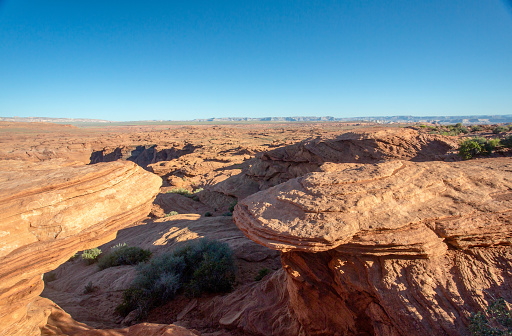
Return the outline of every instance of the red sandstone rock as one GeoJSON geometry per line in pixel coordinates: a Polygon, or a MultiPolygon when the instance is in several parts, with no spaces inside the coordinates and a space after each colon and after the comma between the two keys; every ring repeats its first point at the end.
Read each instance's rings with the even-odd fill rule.
{"type": "Polygon", "coordinates": [[[74,165],[62,166],[62,162],[47,161],[42,163],[31,163],[7,160],[0,162],[0,210],[3,216],[0,220],[0,263],[2,267],[0,271],[0,324],[2,331],[1,335],[38,335],[40,325],[44,323],[45,315],[30,308],[32,303],[42,291],[43,287],[42,275],[68,260],[75,252],[100,245],[114,238],[118,230],[143,218],[149,213],[152,201],[158,192],[161,182],[160,178],[129,162],[117,162],[94,165],[74,165]]]}
{"type": "Polygon", "coordinates": [[[374,164],[328,164],[322,167],[324,172],[311,173],[256,194],[239,202],[234,213],[235,222],[252,239],[266,246],[283,251],[282,261],[288,276],[286,283],[290,299],[289,307],[306,334],[323,335],[468,335],[469,318],[472,312],[484,310],[491,301],[501,296],[510,302],[512,298],[512,248],[512,215],[512,159],[467,160],[458,163],[393,161],[374,164]]]}
{"type": "Polygon", "coordinates": [[[457,147],[457,143],[448,137],[437,135],[420,133],[411,129],[391,128],[344,133],[340,135],[309,140],[271,150],[258,155],[256,159],[252,160],[249,168],[244,170],[242,174],[229,178],[225,181],[217,184],[213,190],[242,199],[259,190],[263,190],[311,172],[319,171],[322,164],[327,163],[373,163],[385,160],[401,160],[422,161],[443,160],[447,158],[449,153],[457,147]]]}

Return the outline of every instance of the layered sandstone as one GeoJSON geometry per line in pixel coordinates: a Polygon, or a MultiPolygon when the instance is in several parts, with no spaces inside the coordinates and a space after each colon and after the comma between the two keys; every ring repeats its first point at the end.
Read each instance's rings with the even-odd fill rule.
{"type": "Polygon", "coordinates": [[[421,133],[413,129],[395,128],[376,129],[347,132],[340,135],[319,137],[260,153],[242,173],[216,185],[213,190],[240,198],[244,198],[259,190],[263,190],[311,172],[319,171],[322,164],[327,163],[373,163],[384,160],[402,160],[421,161],[444,160],[449,157],[449,153],[457,147],[456,141],[445,136],[421,133]]]}
{"type": "Polygon", "coordinates": [[[130,162],[116,162],[93,165],[84,165],[52,160],[38,163],[30,163],[22,161],[0,160],[0,210],[2,214],[0,221],[0,263],[3,267],[0,271],[0,317],[1,335],[38,335],[48,316],[45,310],[36,309],[35,301],[43,289],[42,274],[52,270],[70,258],[75,252],[97,246],[115,238],[117,231],[145,217],[150,211],[152,202],[159,190],[161,179],[130,162]]]}
{"type": "Polygon", "coordinates": [[[490,302],[501,296],[510,302],[512,298],[512,248],[512,159],[488,159],[453,163],[392,161],[370,164],[323,164],[320,172],[310,173],[244,199],[238,204],[234,214],[235,222],[246,235],[260,244],[283,251],[282,261],[288,276],[286,284],[290,299],[290,309],[307,335],[357,335],[362,334],[385,335],[468,335],[467,327],[471,313],[485,309],[490,302]]]}

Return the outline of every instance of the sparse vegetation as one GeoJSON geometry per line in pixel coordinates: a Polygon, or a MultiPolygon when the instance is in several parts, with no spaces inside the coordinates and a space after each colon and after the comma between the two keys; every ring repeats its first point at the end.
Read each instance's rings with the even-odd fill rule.
{"type": "Polygon", "coordinates": [[[222,216],[233,216],[233,213],[229,211],[224,213],[223,212],[222,216]]]}
{"type": "Polygon", "coordinates": [[[111,267],[123,265],[135,265],[140,263],[145,262],[151,258],[152,252],[148,250],[137,247],[132,247],[124,245],[113,249],[108,253],[104,254],[98,261],[98,267],[102,270],[111,267]]]}
{"type": "Polygon", "coordinates": [[[212,213],[210,212],[206,212],[204,215],[204,217],[212,217],[212,213]]]}
{"type": "Polygon", "coordinates": [[[170,253],[153,258],[148,264],[139,265],[137,275],[131,287],[124,292],[122,304],[117,307],[117,312],[124,316],[136,309],[139,318],[145,316],[151,308],[162,304],[174,298],[178,292],[184,291],[190,295],[197,296],[204,292],[225,292],[231,290],[235,279],[235,266],[233,253],[227,244],[216,241],[202,240],[170,253]]]}
{"type": "Polygon", "coordinates": [[[99,257],[102,252],[98,247],[82,251],[81,258],[84,260],[90,265],[96,262],[97,262],[99,257]]]}
{"type": "Polygon", "coordinates": [[[504,299],[501,298],[491,303],[485,312],[479,312],[471,316],[469,330],[473,336],[479,336],[512,335],[512,317],[509,309],[504,299]]]}
{"type": "Polygon", "coordinates": [[[261,280],[267,275],[270,273],[270,270],[266,268],[262,268],[261,271],[260,269],[254,280],[256,281],[260,281],[261,280]]]}
{"type": "Polygon", "coordinates": [[[174,193],[191,198],[197,201],[199,200],[197,194],[198,193],[204,190],[203,188],[198,188],[196,189],[192,192],[184,188],[174,188],[166,192],[169,193],[174,193]]]}
{"type": "MultiPolygon", "coordinates": [[[[465,139],[460,143],[458,151],[460,156],[464,159],[470,159],[476,156],[481,155],[489,155],[502,146],[501,140],[497,138],[486,139],[481,137],[475,137],[473,138],[465,139]]],[[[511,139],[508,140],[511,144],[512,143],[511,139]]]]}
{"type": "Polygon", "coordinates": [[[169,193],[173,193],[183,195],[181,196],[192,197],[193,195],[193,193],[188,190],[184,188],[174,188],[166,192],[169,193]]]}
{"type": "Polygon", "coordinates": [[[503,126],[499,125],[501,126],[497,126],[493,128],[492,133],[497,134],[509,131],[509,127],[503,126]]]}
{"type": "Polygon", "coordinates": [[[43,280],[45,283],[51,282],[55,280],[56,280],[56,273],[54,272],[50,272],[45,274],[44,273],[43,280]]]}
{"type": "Polygon", "coordinates": [[[84,288],[83,294],[89,294],[97,290],[97,287],[93,285],[92,281],[89,281],[87,285],[84,288]]]}
{"type": "Polygon", "coordinates": [[[110,249],[112,250],[117,249],[128,245],[125,243],[120,243],[118,244],[117,244],[111,247],[110,249]]]}
{"type": "Polygon", "coordinates": [[[164,217],[168,217],[173,216],[180,214],[176,211],[172,211],[170,212],[164,215],[166,216],[164,217]]]}
{"type": "Polygon", "coordinates": [[[462,123],[458,123],[454,125],[433,126],[425,125],[419,125],[420,128],[427,129],[431,132],[429,133],[434,133],[449,136],[454,136],[462,134],[467,134],[471,131],[468,127],[464,127],[462,123]]]}
{"type": "Polygon", "coordinates": [[[231,204],[228,210],[229,210],[229,212],[233,213],[234,211],[235,206],[236,206],[238,201],[235,201],[235,202],[231,204]]]}

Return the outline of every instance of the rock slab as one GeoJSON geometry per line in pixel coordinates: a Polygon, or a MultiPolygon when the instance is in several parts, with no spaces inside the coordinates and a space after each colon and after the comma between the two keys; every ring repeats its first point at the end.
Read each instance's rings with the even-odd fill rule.
{"type": "Polygon", "coordinates": [[[311,173],[250,196],[238,203],[234,215],[235,222],[248,237],[265,246],[283,251],[282,262],[288,276],[286,284],[290,298],[289,305],[307,335],[356,335],[360,334],[385,335],[468,335],[468,326],[471,313],[485,309],[491,301],[501,297],[510,302],[512,289],[512,160],[508,158],[450,162],[431,162],[390,161],[371,164],[348,163],[344,164],[328,163],[321,166],[322,172],[311,173]]]}
{"type": "Polygon", "coordinates": [[[2,215],[0,222],[0,305],[0,335],[38,335],[48,316],[40,310],[31,308],[33,301],[37,299],[43,288],[42,274],[52,270],[70,258],[75,252],[97,246],[115,238],[117,231],[145,217],[150,211],[152,202],[159,190],[161,179],[130,162],[115,162],[92,165],[85,165],[53,160],[36,163],[12,160],[0,161],[0,211],[2,215]]]}

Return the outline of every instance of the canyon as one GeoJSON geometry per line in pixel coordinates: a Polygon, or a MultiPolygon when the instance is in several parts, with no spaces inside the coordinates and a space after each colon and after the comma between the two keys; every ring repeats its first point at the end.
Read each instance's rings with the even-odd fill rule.
{"type": "Polygon", "coordinates": [[[499,297],[511,302],[511,253],[512,161],[506,152],[490,158],[462,161],[456,152],[461,136],[445,136],[409,127],[328,123],[227,125],[219,126],[143,125],[89,128],[43,123],[0,122],[0,206],[4,212],[0,224],[0,259],[3,266],[0,275],[0,335],[386,335],[468,335],[472,314],[483,310],[499,297]],[[107,252],[120,243],[151,250],[153,258],[205,237],[227,243],[233,251],[238,271],[234,290],[230,293],[205,295],[196,298],[183,295],[151,311],[144,320],[120,317],[115,310],[138,270],[135,265],[124,265],[101,270],[74,257],[74,253],[95,247],[107,252]],[[83,292],[88,283],[95,285],[92,293],[83,292]],[[261,269],[270,273],[255,281],[261,269]],[[188,190],[188,194],[177,194],[176,190],[188,190]]]}

